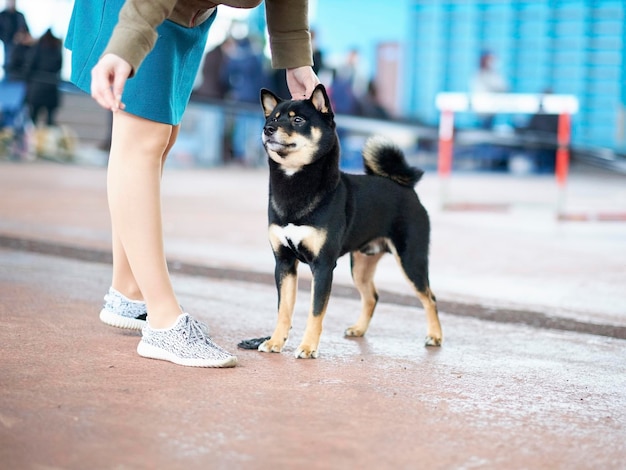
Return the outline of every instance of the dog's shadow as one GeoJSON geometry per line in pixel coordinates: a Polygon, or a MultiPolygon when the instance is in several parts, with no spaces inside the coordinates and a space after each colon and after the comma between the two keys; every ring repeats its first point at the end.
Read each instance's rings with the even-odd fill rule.
{"type": "Polygon", "coordinates": [[[362,355],[374,355],[375,353],[374,349],[373,349],[367,336],[349,336],[343,335],[342,339],[357,345],[359,353],[362,355]]]}
{"type": "MultiPolygon", "coordinates": [[[[367,335],[359,337],[355,336],[344,336],[341,339],[357,345],[359,355],[364,356],[381,356],[381,348],[391,355],[395,354],[391,351],[393,347],[389,349],[388,345],[386,346],[375,339],[370,340],[367,335]]],[[[443,348],[437,347],[424,346],[422,343],[421,347],[424,351],[423,353],[427,357],[433,357],[441,352],[443,348]]],[[[420,343],[416,345],[420,348],[420,343]]]]}

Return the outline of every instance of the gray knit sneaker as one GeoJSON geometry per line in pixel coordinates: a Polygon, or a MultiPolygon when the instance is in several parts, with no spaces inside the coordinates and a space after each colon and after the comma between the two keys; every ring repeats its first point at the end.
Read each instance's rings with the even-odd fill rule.
{"type": "Polygon", "coordinates": [[[105,302],[100,314],[100,320],[106,324],[116,327],[121,328],[139,330],[143,328],[146,324],[147,311],[145,302],[141,301],[137,301],[129,299],[111,286],[104,298],[105,302]]]}
{"type": "Polygon", "coordinates": [[[142,331],[142,338],[137,347],[138,354],[144,357],[169,361],[180,365],[198,367],[215,367],[219,368],[234,367],[237,363],[237,358],[213,342],[206,332],[206,327],[200,322],[194,319],[186,313],[182,313],[178,318],[176,322],[170,329],[153,329],[147,322],[142,331]]]}

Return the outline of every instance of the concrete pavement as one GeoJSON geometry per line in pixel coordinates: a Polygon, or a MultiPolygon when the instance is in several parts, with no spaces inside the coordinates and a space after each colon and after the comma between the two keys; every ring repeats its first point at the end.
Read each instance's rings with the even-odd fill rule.
{"type": "MultiPolygon", "coordinates": [[[[441,209],[441,186],[436,174],[427,173],[416,188],[432,219],[431,285],[439,300],[463,314],[468,305],[485,307],[484,316],[494,309],[506,316],[512,312],[521,312],[524,318],[535,312],[534,321],[544,316],[556,321],[619,327],[610,335],[626,338],[626,332],[618,330],[626,325],[626,221],[606,222],[563,222],[556,219],[557,188],[552,176],[518,177],[499,174],[454,174],[448,185],[448,202],[489,208],[483,211],[450,211],[441,209]]],[[[174,269],[180,265],[191,265],[194,269],[211,267],[270,276],[273,271],[273,260],[266,233],[267,175],[266,169],[217,168],[213,169],[172,169],[166,172],[162,187],[166,248],[174,269]]],[[[33,241],[39,251],[49,245],[109,254],[110,239],[104,168],[93,166],[71,166],[47,163],[21,164],[4,163],[0,167],[0,187],[3,194],[0,206],[0,235],[5,246],[33,241]]],[[[572,172],[566,195],[567,214],[626,214],[626,176],[586,168],[572,172]]],[[[412,293],[391,256],[380,262],[376,278],[378,288],[399,302],[406,295],[412,303],[412,293]]],[[[344,256],[335,271],[335,286],[351,286],[348,261],[344,256]]],[[[304,266],[299,274],[305,279],[310,277],[304,266]]]]}
{"type": "MultiPolygon", "coordinates": [[[[626,290],[626,222],[558,222],[554,217],[555,185],[549,178],[494,175],[458,175],[449,187],[450,198],[461,201],[498,201],[507,209],[494,211],[441,211],[438,180],[429,174],[417,187],[433,223],[431,282],[440,302],[445,341],[441,349],[423,348],[424,319],[391,258],[382,263],[376,279],[382,294],[377,312],[366,338],[345,340],[341,333],[359,312],[344,259],[338,267],[319,360],[296,360],[291,356],[303,330],[308,301],[306,288],[300,291],[291,341],[281,356],[237,350],[241,365],[233,370],[197,370],[139,358],[134,351],[139,336],[100,325],[97,314],[110,279],[108,253],[110,238],[102,167],[0,163],[0,344],[0,468],[68,469],[105,468],[309,468],[623,468],[626,452],[626,290]]],[[[276,295],[271,283],[272,259],[265,232],[266,170],[223,168],[209,170],[186,169],[166,171],[163,189],[165,238],[176,288],[184,308],[210,324],[215,340],[235,352],[238,340],[272,332],[276,295]]],[[[624,212],[624,177],[589,171],[572,174],[567,196],[568,210],[588,213],[624,212]]],[[[306,286],[305,266],[300,271],[306,286]]]]}

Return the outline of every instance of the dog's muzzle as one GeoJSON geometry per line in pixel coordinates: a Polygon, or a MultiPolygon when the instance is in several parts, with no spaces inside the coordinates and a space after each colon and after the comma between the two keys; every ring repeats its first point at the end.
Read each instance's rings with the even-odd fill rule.
{"type": "Polygon", "coordinates": [[[294,143],[283,142],[281,134],[278,130],[279,130],[278,126],[271,124],[266,124],[263,129],[262,141],[267,150],[270,150],[278,154],[283,157],[287,154],[286,153],[295,147],[294,143]]]}
{"type": "Polygon", "coordinates": [[[265,136],[269,137],[275,134],[277,130],[277,128],[276,126],[271,124],[267,124],[266,126],[265,124],[263,131],[265,136]]]}
{"type": "Polygon", "coordinates": [[[276,140],[276,134],[278,129],[276,125],[268,124],[264,126],[263,131],[262,140],[267,149],[277,151],[280,145],[276,140]]]}

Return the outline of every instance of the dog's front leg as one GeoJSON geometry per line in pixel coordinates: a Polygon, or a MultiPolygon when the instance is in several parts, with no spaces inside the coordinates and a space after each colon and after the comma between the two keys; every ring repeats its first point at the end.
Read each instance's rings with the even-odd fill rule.
{"type": "Polygon", "coordinates": [[[292,318],[296,299],[297,285],[297,270],[298,262],[295,257],[276,254],[275,279],[278,295],[278,317],[275,329],[270,339],[259,345],[258,350],[264,352],[273,352],[280,353],[287,341],[292,322],[292,318]]]}
{"type": "Polygon", "coordinates": [[[313,278],[311,290],[311,308],[308,316],[306,329],[301,343],[295,353],[295,358],[317,358],[319,353],[319,344],[322,331],[322,326],[323,320],[327,307],[332,285],[333,273],[334,266],[313,267],[313,278]]]}

